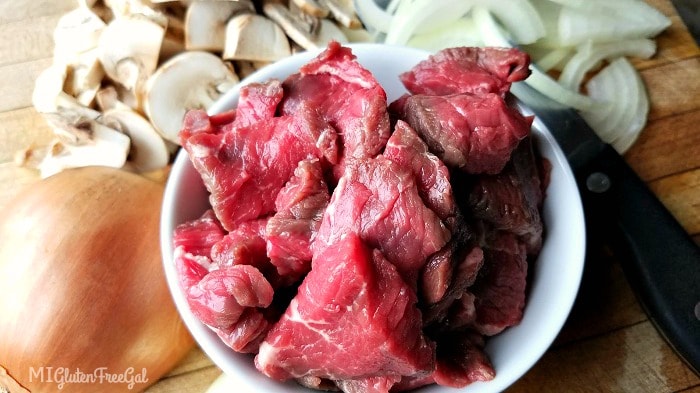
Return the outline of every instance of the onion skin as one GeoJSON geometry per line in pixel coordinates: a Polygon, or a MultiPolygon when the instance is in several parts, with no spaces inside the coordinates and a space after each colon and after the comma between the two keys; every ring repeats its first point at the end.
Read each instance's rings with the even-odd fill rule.
{"type": "Polygon", "coordinates": [[[164,375],[191,349],[193,342],[175,307],[167,286],[162,266],[158,239],[160,210],[163,188],[161,184],[121,170],[102,167],[88,167],[67,170],[30,186],[8,205],[0,220],[0,366],[4,366],[12,377],[31,391],[58,391],[59,378],[63,378],[62,392],[106,392],[141,391],[164,375]],[[93,383],[68,382],[69,377],[79,372],[89,375],[98,373],[101,367],[106,373],[123,375],[132,368],[131,378],[136,383],[130,388],[127,380],[120,383],[97,380],[93,383]]]}

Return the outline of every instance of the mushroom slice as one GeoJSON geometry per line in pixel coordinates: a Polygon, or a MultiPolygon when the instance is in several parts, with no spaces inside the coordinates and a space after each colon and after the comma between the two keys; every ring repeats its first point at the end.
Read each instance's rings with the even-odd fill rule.
{"type": "Polygon", "coordinates": [[[115,19],[108,24],[101,36],[98,48],[98,55],[105,72],[111,79],[118,82],[128,89],[136,92],[143,82],[153,73],[157,66],[159,54],[165,30],[162,26],[142,16],[136,15],[130,15],[115,19]]]}
{"type": "Polygon", "coordinates": [[[150,1],[134,0],[103,0],[104,4],[110,8],[115,18],[129,17],[135,15],[139,15],[148,19],[156,23],[164,28],[168,26],[168,17],[164,14],[151,7],[150,1]]]}
{"type": "Polygon", "coordinates": [[[58,98],[63,92],[63,88],[67,75],[67,66],[63,63],[55,63],[45,69],[38,75],[34,85],[34,89],[32,95],[32,104],[37,111],[42,113],[53,112],[57,111],[57,104],[58,98]]]}
{"type": "Polygon", "coordinates": [[[231,66],[215,55],[207,52],[197,51],[190,51],[179,54],[166,62],[148,79],[145,90],[144,110],[157,131],[166,139],[179,144],[178,135],[186,111],[190,109],[207,108],[239,81],[231,66]]]}
{"type": "Polygon", "coordinates": [[[362,24],[356,15],[352,1],[353,0],[319,0],[322,4],[330,10],[330,13],[334,19],[344,26],[351,29],[358,29],[362,27],[362,24]]]}
{"type": "Polygon", "coordinates": [[[80,145],[85,144],[92,140],[95,126],[95,119],[100,116],[98,112],[96,117],[92,117],[95,115],[92,110],[82,111],[76,108],[60,108],[55,112],[42,114],[47,123],[52,129],[57,137],[64,142],[73,145],[80,145]]]}
{"type": "Polygon", "coordinates": [[[314,41],[314,34],[316,26],[312,23],[308,23],[307,19],[314,19],[307,15],[308,18],[302,19],[302,15],[297,15],[284,5],[274,0],[264,1],[263,7],[263,11],[266,16],[278,24],[283,30],[287,36],[306,50],[313,50],[318,48],[314,41]]]}
{"type": "Polygon", "coordinates": [[[334,40],[339,42],[344,43],[348,42],[348,39],[343,32],[335,23],[330,20],[326,19],[322,19],[320,27],[318,34],[314,37],[314,41],[318,47],[322,47],[327,46],[328,42],[334,40]]]}
{"type": "Polygon", "coordinates": [[[129,137],[124,134],[91,120],[90,125],[89,137],[79,145],[70,144],[60,140],[55,141],[39,165],[41,177],[45,178],[65,169],[95,165],[106,166],[117,168],[123,167],[126,162],[130,144],[129,137]]]}
{"type": "Polygon", "coordinates": [[[320,18],[326,18],[329,14],[329,10],[322,2],[315,0],[293,0],[294,4],[302,11],[312,16],[320,18]]]}
{"type": "Polygon", "coordinates": [[[233,15],[244,12],[247,13],[255,13],[255,8],[252,2],[248,1],[195,1],[188,7],[185,18],[185,47],[189,50],[223,51],[225,46],[226,26],[227,22],[233,15]]]}
{"type": "Polygon", "coordinates": [[[68,71],[63,88],[65,92],[74,97],[81,105],[90,106],[94,100],[96,94],[99,89],[104,76],[104,72],[98,58],[96,49],[78,55],[76,61],[68,64],[68,71]]]}
{"type": "Polygon", "coordinates": [[[108,85],[98,90],[96,94],[95,99],[97,106],[101,112],[104,112],[113,109],[117,109],[132,110],[133,108],[128,105],[121,100],[116,86],[108,85]]]}
{"type": "Polygon", "coordinates": [[[226,30],[226,43],[223,55],[223,59],[229,59],[270,62],[278,60],[291,55],[291,49],[287,38],[283,30],[273,21],[261,15],[255,14],[242,14],[234,17],[228,22],[226,30]]]}
{"type": "Polygon", "coordinates": [[[100,37],[106,25],[102,19],[87,7],[79,7],[62,16],[59,20],[56,27],[53,32],[54,46],[54,58],[61,61],[69,62],[78,54],[96,48],[100,37]]]}
{"type": "Polygon", "coordinates": [[[130,139],[130,148],[128,156],[128,163],[138,172],[146,172],[162,168],[168,164],[169,158],[169,152],[164,140],[155,130],[148,120],[135,112],[124,109],[110,109],[104,113],[97,121],[109,124],[118,124],[120,131],[127,135],[130,139]]]}

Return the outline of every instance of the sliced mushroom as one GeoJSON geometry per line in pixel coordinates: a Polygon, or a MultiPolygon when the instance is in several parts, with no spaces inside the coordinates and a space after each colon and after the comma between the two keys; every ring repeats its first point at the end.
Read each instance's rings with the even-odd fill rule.
{"type": "Polygon", "coordinates": [[[156,10],[150,5],[150,1],[134,0],[103,0],[104,4],[110,8],[115,18],[129,17],[135,15],[139,15],[148,19],[156,23],[164,28],[166,28],[168,24],[168,17],[164,14],[156,10]]]}
{"type": "Polygon", "coordinates": [[[43,113],[57,111],[57,102],[58,98],[63,92],[63,88],[67,75],[67,65],[63,63],[55,63],[45,69],[38,75],[34,85],[34,89],[32,95],[32,104],[37,111],[43,113]]]}
{"type": "Polygon", "coordinates": [[[132,91],[138,91],[141,86],[156,69],[158,62],[158,58],[165,31],[163,27],[145,17],[137,15],[131,15],[119,18],[110,22],[102,33],[98,48],[100,61],[107,75],[112,79],[132,91]]]}
{"type": "Polygon", "coordinates": [[[330,13],[334,19],[344,26],[351,29],[358,29],[362,27],[362,23],[358,18],[355,12],[352,0],[319,0],[325,7],[329,9],[330,13]]]}
{"type": "Polygon", "coordinates": [[[129,147],[129,139],[126,135],[96,123],[95,131],[93,140],[89,143],[81,145],[72,145],[57,141],[51,146],[49,155],[45,156],[39,165],[40,174],[43,179],[66,169],[89,166],[107,166],[116,168],[120,168],[125,165],[129,147]]]}
{"type": "Polygon", "coordinates": [[[292,0],[297,7],[302,11],[312,16],[320,18],[326,18],[329,14],[329,9],[322,2],[315,0],[292,0]]]}
{"type": "Polygon", "coordinates": [[[271,62],[278,60],[291,55],[291,49],[287,38],[283,30],[273,21],[263,16],[256,14],[242,14],[234,17],[228,22],[226,30],[226,43],[223,58],[228,59],[271,62]]]}
{"type": "MultiPolygon", "coordinates": [[[[58,111],[50,113],[44,113],[43,116],[47,123],[52,129],[57,137],[62,141],[68,144],[75,145],[80,145],[85,144],[92,140],[94,132],[95,120],[92,113],[88,112],[84,112],[70,108],[60,108],[58,111]]],[[[99,117],[99,113],[96,115],[99,117]]]]}
{"type": "Polygon", "coordinates": [[[145,92],[144,109],[147,115],[156,129],[163,137],[172,142],[179,143],[178,135],[186,110],[200,108],[207,108],[225,92],[234,86],[239,80],[229,64],[225,63],[221,58],[208,52],[196,51],[188,51],[174,57],[162,65],[147,81],[145,92]]]}
{"type": "Polygon", "coordinates": [[[281,27],[288,37],[305,49],[308,50],[318,49],[314,41],[314,34],[317,27],[307,19],[302,19],[302,15],[293,13],[290,9],[280,2],[273,0],[264,1],[263,8],[263,13],[281,27]]]}
{"type": "Polygon", "coordinates": [[[61,16],[53,33],[54,43],[54,58],[60,61],[69,62],[77,55],[83,52],[96,48],[100,37],[106,25],[102,19],[87,7],[79,7],[61,16]]]}
{"type": "Polygon", "coordinates": [[[328,42],[333,40],[342,43],[348,42],[348,39],[340,28],[332,21],[328,19],[322,19],[320,28],[318,34],[314,38],[315,44],[319,47],[323,47],[328,45],[328,42]]]}
{"type": "Polygon", "coordinates": [[[68,72],[64,84],[64,91],[75,98],[81,104],[85,106],[90,106],[94,100],[96,94],[100,87],[104,75],[104,71],[99,61],[98,57],[97,50],[93,49],[78,56],[76,60],[68,65],[68,72]]]}
{"type": "Polygon", "coordinates": [[[94,120],[72,113],[66,111],[56,114],[49,123],[53,127],[58,138],[50,147],[47,154],[38,165],[42,178],[48,177],[65,169],[95,165],[107,166],[119,168],[125,164],[129,149],[130,143],[129,137],[122,133],[100,124],[94,120]],[[71,143],[77,139],[65,138],[71,136],[79,139],[78,143],[71,143]]]}
{"type": "Polygon", "coordinates": [[[248,13],[255,13],[255,8],[252,2],[240,0],[241,1],[195,1],[188,7],[185,19],[185,47],[189,50],[223,51],[225,46],[226,26],[227,22],[232,16],[243,12],[248,13]]]}
{"type": "Polygon", "coordinates": [[[95,99],[97,106],[101,112],[104,112],[113,109],[117,109],[132,110],[133,108],[125,103],[120,99],[119,93],[116,87],[111,85],[109,85],[104,87],[97,91],[95,99]]]}
{"type": "Polygon", "coordinates": [[[111,109],[104,112],[98,121],[108,125],[115,123],[119,125],[119,130],[128,136],[130,140],[130,149],[128,155],[128,163],[138,172],[146,172],[151,171],[165,167],[168,163],[169,159],[169,152],[165,142],[155,130],[148,120],[135,112],[125,109],[111,109]]]}

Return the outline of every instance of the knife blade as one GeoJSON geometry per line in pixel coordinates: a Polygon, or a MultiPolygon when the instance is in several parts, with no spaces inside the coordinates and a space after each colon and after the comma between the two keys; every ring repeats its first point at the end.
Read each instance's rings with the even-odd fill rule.
{"type": "Polygon", "coordinates": [[[700,45],[700,2],[696,0],[671,0],[674,7],[686,26],[688,30],[698,45],[700,45]]]}
{"type": "Polygon", "coordinates": [[[513,84],[511,91],[526,107],[520,108],[537,116],[553,135],[566,155],[576,177],[583,204],[588,232],[611,248],[620,261],[624,272],[640,303],[659,332],[676,352],[695,373],[700,375],[700,249],[686,231],[614,149],[600,139],[575,110],[556,103],[523,82],[513,84]]]}

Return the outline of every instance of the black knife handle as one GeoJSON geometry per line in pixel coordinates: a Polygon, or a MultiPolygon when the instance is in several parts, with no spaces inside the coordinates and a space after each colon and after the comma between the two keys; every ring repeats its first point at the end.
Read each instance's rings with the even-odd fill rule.
{"type": "Polygon", "coordinates": [[[697,374],[700,369],[700,249],[680,224],[612,147],[607,146],[586,166],[576,171],[589,229],[598,235],[603,235],[607,244],[620,260],[627,279],[651,320],[665,339],[693,370],[697,374]]]}

